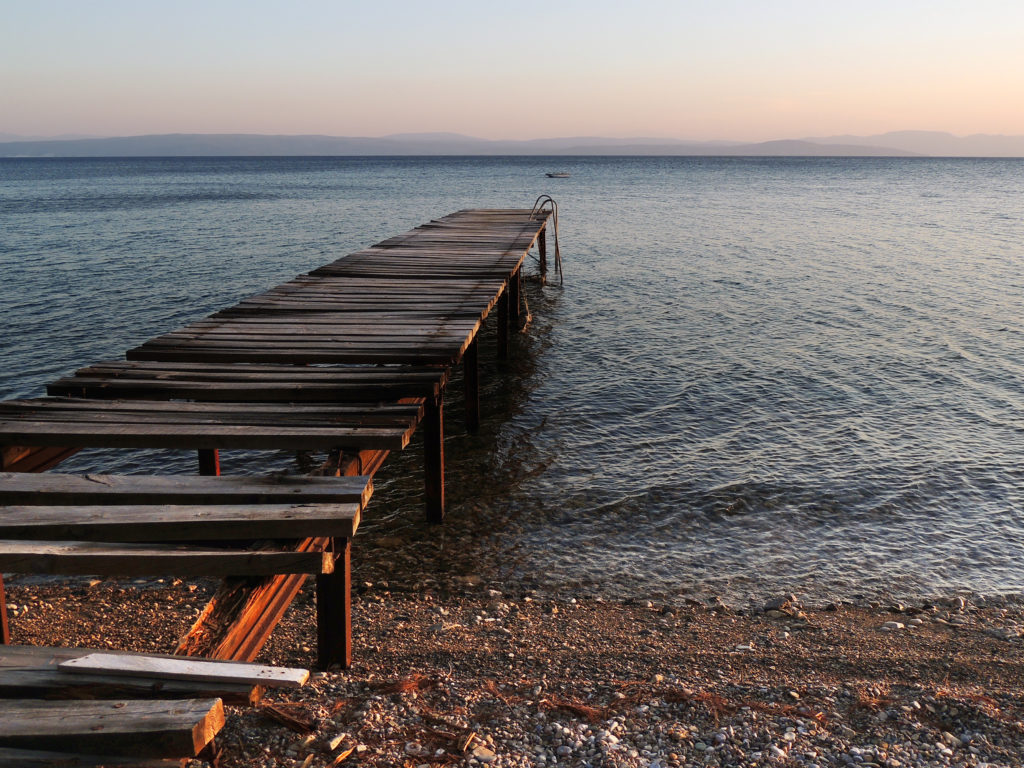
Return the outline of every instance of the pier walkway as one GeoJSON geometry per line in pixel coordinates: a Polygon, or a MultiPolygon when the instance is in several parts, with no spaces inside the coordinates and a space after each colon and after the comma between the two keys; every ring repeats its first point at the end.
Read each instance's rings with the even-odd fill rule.
{"type": "MultiPolygon", "coordinates": [[[[444,517],[443,393],[453,365],[464,366],[466,425],[474,430],[479,422],[478,333],[496,307],[498,357],[508,356],[510,327],[518,329],[522,268],[529,249],[538,246],[543,269],[548,211],[478,209],[457,212],[342,258],[181,329],[156,337],[127,352],[125,360],[97,363],[49,385],[49,397],[0,402],[0,540],[0,572],[203,575],[230,576],[175,653],[246,661],[255,657],[310,572],[317,577],[320,664],[351,663],[349,543],[372,490],[372,477],[391,451],[405,448],[418,427],[424,437],[425,495],[428,520],[440,522],[444,517]],[[20,473],[45,471],[84,447],[197,449],[201,475],[218,475],[220,449],[319,449],[328,453],[320,474],[338,477],[336,488],[329,477],[268,479],[263,494],[253,478],[189,478],[185,476],[143,478],[53,475],[37,489],[20,473]],[[210,494],[234,483],[245,489],[240,496],[210,494]],[[307,555],[287,560],[284,549],[307,555]],[[302,525],[289,528],[288,521],[301,517],[302,525]]],[[[0,636],[10,640],[0,579],[0,636]]]]}

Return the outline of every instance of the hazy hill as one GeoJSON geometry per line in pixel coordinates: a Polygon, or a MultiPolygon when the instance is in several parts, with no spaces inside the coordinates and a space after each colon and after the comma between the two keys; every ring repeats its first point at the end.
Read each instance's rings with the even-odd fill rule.
{"type": "Polygon", "coordinates": [[[1024,157],[1024,136],[1015,136],[980,134],[959,137],[946,132],[932,131],[916,131],[906,130],[861,137],[851,135],[811,138],[805,140],[817,144],[833,144],[885,146],[926,155],[954,157],[960,156],[975,157],[1024,157]]]}
{"type": "Polygon", "coordinates": [[[782,156],[904,156],[911,155],[1024,157],[1024,136],[977,136],[957,137],[944,132],[902,131],[870,136],[840,136],[748,143],[722,141],[702,142],[646,137],[615,139],[600,137],[570,137],[516,141],[493,141],[450,133],[416,133],[374,137],[340,137],[311,135],[211,134],[174,134],[119,137],[0,141],[0,157],[262,156],[485,155],[597,155],[782,156]]]}

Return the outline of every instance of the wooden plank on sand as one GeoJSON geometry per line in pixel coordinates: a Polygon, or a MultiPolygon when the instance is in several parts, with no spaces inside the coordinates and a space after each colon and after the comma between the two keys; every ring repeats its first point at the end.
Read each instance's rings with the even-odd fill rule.
{"type": "Polygon", "coordinates": [[[210,742],[225,723],[223,704],[218,698],[180,701],[139,701],[135,700],[54,702],[42,701],[0,701],[0,747],[49,748],[56,745],[65,750],[121,756],[156,757],[174,757],[195,756],[210,742]]]}
{"type": "Polygon", "coordinates": [[[137,758],[81,754],[0,747],[0,768],[182,768],[183,759],[141,759],[137,758]]]}
{"type": "Polygon", "coordinates": [[[304,669],[198,660],[185,658],[170,659],[144,656],[109,653],[95,653],[62,662],[58,665],[61,671],[76,673],[101,673],[134,677],[156,677],[179,680],[218,682],[248,683],[270,687],[295,688],[300,687],[308,680],[309,672],[304,669]]]}
{"type": "Polygon", "coordinates": [[[116,699],[167,699],[220,698],[227,704],[250,706],[256,704],[263,696],[263,687],[253,684],[204,682],[143,677],[129,677],[98,674],[68,674],[59,671],[55,665],[40,667],[0,667],[0,699],[93,700],[116,699]]]}

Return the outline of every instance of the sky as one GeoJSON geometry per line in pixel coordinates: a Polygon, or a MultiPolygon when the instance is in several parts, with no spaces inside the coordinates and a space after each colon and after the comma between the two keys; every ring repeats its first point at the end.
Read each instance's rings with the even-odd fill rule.
{"type": "Polygon", "coordinates": [[[893,130],[938,130],[958,133],[1024,134],[1024,3],[1019,0],[811,0],[518,0],[510,4],[481,0],[315,0],[223,2],[219,0],[3,0],[0,27],[0,133],[30,136],[85,135],[116,136],[161,133],[241,133],[379,136],[401,133],[452,132],[492,139],[592,136],[752,141],[846,134],[868,135],[893,130]]]}

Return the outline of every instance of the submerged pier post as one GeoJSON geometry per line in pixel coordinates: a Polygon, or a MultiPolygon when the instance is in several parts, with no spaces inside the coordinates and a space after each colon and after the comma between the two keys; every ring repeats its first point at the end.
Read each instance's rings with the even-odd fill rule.
{"type": "Polygon", "coordinates": [[[546,226],[540,229],[537,240],[539,255],[539,263],[540,281],[542,285],[546,284],[547,266],[546,226]]]}
{"type": "Polygon", "coordinates": [[[507,290],[502,292],[497,304],[497,356],[499,360],[507,359],[509,354],[509,291],[507,290]]]}
{"type": "Polygon", "coordinates": [[[509,307],[510,319],[512,328],[515,332],[519,332],[521,309],[520,311],[521,299],[521,274],[522,270],[520,266],[509,279],[509,307]]]}
{"type": "Polygon", "coordinates": [[[479,429],[480,417],[479,376],[478,355],[478,342],[475,336],[468,346],[463,356],[466,426],[468,432],[476,433],[479,429]]]}
{"type": "Polygon", "coordinates": [[[443,394],[439,394],[436,398],[428,398],[422,423],[424,443],[426,518],[429,523],[442,523],[445,516],[443,403],[443,394]]]}

